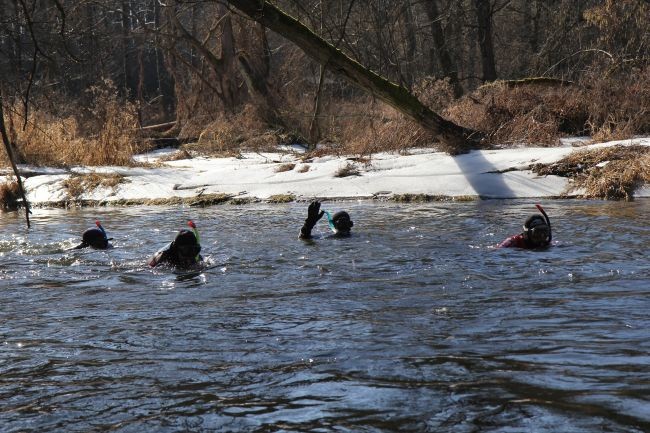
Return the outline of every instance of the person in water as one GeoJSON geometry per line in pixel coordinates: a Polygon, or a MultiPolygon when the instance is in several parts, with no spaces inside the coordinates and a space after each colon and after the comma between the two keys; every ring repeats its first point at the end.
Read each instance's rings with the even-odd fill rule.
{"type": "Polygon", "coordinates": [[[327,215],[329,225],[331,229],[336,237],[348,237],[351,233],[351,229],[354,225],[348,213],[344,211],[340,211],[332,215],[325,211],[320,210],[321,205],[319,201],[313,201],[308,207],[308,215],[300,231],[299,237],[302,239],[312,239],[311,231],[318,221],[325,215],[327,215]]]}
{"type": "Polygon", "coordinates": [[[506,239],[497,246],[500,248],[506,248],[510,247],[528,249],[544,248],[550,245],[552,238],[551,226],[549,218],[546,213],[540,205],[535,205],[542,214],[542,215],[537,214],[529,216],[526,220],[523,227],[523,232],[517,235],[512,236],[506,239]]]}
{"type": "Polygon", "coordinates": [[[99,221],[95,221],[96,227],[88,228],[82,235],[82,242],[76,246],[71,249],[81,249],[85,248],[90,247],[94,249],[106,249],[113,248],[109,241],[113,238],[108,238],[105,230],[99,221]]]}
{"type": "Polygon", "coordinates": [[[173,241],[157,252],[152,256],[148,263],[150,267],[155,267],[161,264],[168,264],[175,267],[184,268],[188,268],[200,264],[203,260],[200,254],[201,248],[200,243],[200,239],[197,228],[193,221],[189,221],[188,226],[193,230],[184,229],[180,230],[173,241]]]}

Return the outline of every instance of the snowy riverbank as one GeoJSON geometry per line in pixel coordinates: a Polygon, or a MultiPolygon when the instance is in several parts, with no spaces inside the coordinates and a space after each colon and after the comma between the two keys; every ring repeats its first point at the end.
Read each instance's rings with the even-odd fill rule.
{"type": "MultiPolygon", "coordinates": [[[[79,167],[65,170],[21,167],[28,176],[25,181],[29,201],[35,205],[45,205],[66,200],[70,197],[64,182],[73,175],[93,173],[122,175],[124,181],[112,186],[101,186],[83,192],[77,199],[106,203],[133,200],[187,198],[212,194],[223,194],[244,199],[266,200],[276,195],[288,195],[297,200],[389,197],[404,194],[424,194],[434,196],[500,198],[533,198],[556,197],[567,193],[569,182],[566,178],[555,176],[538,176],[528,168],[533,163],[552,163],[575,151],[619,144],[628,145],[636,144],[650,146],[650,138],[634,139],[574,147],[575,140],[566,140],[561,147],[531,147],[511,149],[474,151],[466,155],[453,156],[427,149],[415,149],[407,155],[383,153],[376,154],[368,161],[357,161],[344,157],[329,156],[304,159],[299,149],[283,149],[275,153],[244,153],[238,158],[209,158],[203,157],[163,162],[158,160],[173,150],[161,150],[137,156],[135,160],[146,164],[142,167],[79,167]],[[336,177],[337,172],[350,164],[358,171],[358,175],[336,177]]],[[[635,193],[635,197],[650,197],[650,186],[646,185],[635,193]]],[[[570,192],[569,196],[580,195],[580,190],[570,192]]]]}

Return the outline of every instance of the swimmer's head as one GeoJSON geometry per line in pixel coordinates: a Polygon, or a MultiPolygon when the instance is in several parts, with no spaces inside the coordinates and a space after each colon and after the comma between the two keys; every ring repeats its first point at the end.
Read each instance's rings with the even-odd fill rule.
{"type": "Polygon", "coordinates": [[[350,217],[348,213],[344,211],[339,211],[332,216],[332,220],[333,228],[336,234],[343,235],[349,235],[350,231],[354,224],[350,217]]]}
{"type": "Polygon", "coordinates": [[[526,240],[531,244],[535,246],[544,246],[550,244],[551,235],[551,231],[546,219],[541,215],[537,214],[529,216],[526,220],[523,227],[523,233],[526,240]]]}
{"type": "Polygon", "coordinates": [[[178,259],[182,261],[194,261],[197,256],[201,251],[201,247],[194,232],[183,228],[176,236],[170,247],[171,251],[175,254],[178,259]]]}
{"type": "Polygon", "coordinates": [[[105,232],[96,227],[85,230],[82,236],[82,244],[81,248],[89,246],[96,249],[107,249],[109,245],[105,232]]]}

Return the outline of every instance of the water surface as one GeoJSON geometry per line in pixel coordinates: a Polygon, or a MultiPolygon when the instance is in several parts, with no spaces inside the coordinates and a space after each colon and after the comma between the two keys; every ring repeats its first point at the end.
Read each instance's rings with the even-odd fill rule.
{"type": "Polygon", "coordinates": [[[314,232],[324,236],[310,243],[296,239],[306,212],[306,204],[219,206],[204,209],[147,207],[70,210],[34,210],[32,230],[27,230],[20,214],[0,214],[0,432],[82,431],[155,432],[191,431],[452,432],[650,432],[650,369],[649,312],[650,200],[631,203],[560,201],[544,203],[554,225],[554,247],[544,251],[498,250],[491,247],[518,230],[527,215],[536,211],[530,202],[506,201],[404,205],[361,202],[323,203],[325,210],[348,209],[356,225],[351,239],[328,239],[324,219],[314,232]],[[171,239],[190,217],[197,222],[210,268],[195,275],[178,275],[168,269],[147,269],[145,262],[152,253],[171,239]],[[97,217],[115,240],[111,251],[63,251],[78,242],[82,231],[92,225],[97,217]]]}

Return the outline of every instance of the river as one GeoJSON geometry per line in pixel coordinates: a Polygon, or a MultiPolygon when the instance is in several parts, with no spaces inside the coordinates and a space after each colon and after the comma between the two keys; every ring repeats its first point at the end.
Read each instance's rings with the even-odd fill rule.
{"type": "Polygon", "coordinates": [[[460,203],[399,204],[355,201],[322,204],[325,210],[347,209],[355,222],[351,239],[328,238],[324,219],[314,231],[323,237],[307,243],[296,238],[306,214],[306,204],[223,206],[196,209],[155,207],[34,210],[30,231],[18,213],[0,214],[0,432],[175,432],[179,431],[310,432],[645,432],[650,431],[650,224],[650,199],[627,203],[568,200],[543,202],[553,224],[554,246],[542,252],[492,248],[501,240],[520,231],[524,219],[537,211],[530,202],[490,200],[460,203]],[[190,217],[198,224],[209,269],[190,275],[145,266],[148,257],[171,239],[190,217]],[[106,251],[64,250],[78,242],[83,231],[97,218],[101,220],[116,248],[106,251]]]}

